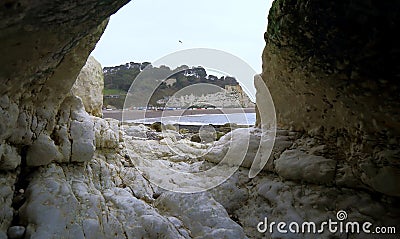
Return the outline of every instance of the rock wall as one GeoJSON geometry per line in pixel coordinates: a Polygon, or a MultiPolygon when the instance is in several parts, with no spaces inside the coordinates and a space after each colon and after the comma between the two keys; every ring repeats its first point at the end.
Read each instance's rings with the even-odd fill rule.
{"type": "Polygon", "coordinates": [[[399,64],[400,56],[399,37],[393,34],[400,24],[398,12],[400,5],[398,1],[388,1],[384,2],[359,0],[353,1],[277,0],[273,3],[268,19],[268,28],[265,34],[266,47],[263,53],[263,69],[262,76],[271,93],[276,108],[278,125],[283,128],[304,132],[310,137],[317,138],[330,149],[331,157],[341,163],[355,178],[372,190],[391,195],[400,196],[400,188],[395,186],[400,179],[399,149],[400,137],[399,64]]]}
{"type": "Polygon", "coordinates": [[[0,90],[1,100],[0,107],[0,143],[17,147],[20,151],[24,146],[33,144],[39,138],[43,141],[51,136],[56,125],[58,110],[69,93],[71,88],[74,83],[79,72],[103,31],[107,23],[107,18],[127,1],[94,1],[78,4],[74,1],[66,1],[62,3],[51,1],[39,1],[33,4],[17,1],[9,1],[1,7],[0,15],[3,20],[0,26],[0,54],[5,57],[0,58],[0,82],[2,86],[0,90]]]}
{"type": "MultiPolygon", "coordinates": [[[[1,180],[0,219],[0,238],[7,238],[7,228],[14,224],[19,225],[18,214],[18,209],[24,202],[24,189],[29,181],[27,176],[31,170],[38,166],[56,162],[60,163],[69,162],[83,162],[91,159],[94,153],[95,141],[94,124],[89,115],[84,111],[82,102],[79,98],[70,95],[70,90],[87,58],[99,39],[107,24],[107,18],[128,1],[87,1],[83,2],[69,1],[48,1],[44,0],[32,2],[11,0],[1,3],[0,10],[1,21],[0,26],[0,96],[0,176],[1,180]]],[[[18,232],[18,227],[10,231],[18,232]]]]}

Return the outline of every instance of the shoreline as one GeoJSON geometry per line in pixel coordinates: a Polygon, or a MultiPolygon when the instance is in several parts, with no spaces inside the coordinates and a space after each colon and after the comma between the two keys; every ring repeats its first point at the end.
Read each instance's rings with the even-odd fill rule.
{"type": "Polygon", "coordinates": [[[225,108],[221,109],[201,109],[187,110],[189,109],[181,110],[168,110],[164,111],[156,110],[113,110],[111,111],[103,110],[103,118],[112,118],[117,120],[122,121],[122,114],[124,117],[124,121],[131,120],[136,120],[148,118],[154,118],[172,116],[180,116],[195,115],[218,114],[223,114],[246,113],[255,113],[255,108],[225,108]],[[124,111],[124,116],[123,114],[124,111]]]}
{"type": "MultiPolygon", "coordinates": [[[[252,125],[242,125],[236,124],[228,125],[226,124],[222,125],[208,124],[208,126],[212,126],[215,130],[220,131],[226,133],[230,132],[232,129],[243,128],[249,128],[254,126],[252,125]]],[[[181,124],[180,124],[170,124],[175,127],[178,132],[180,131],[178,130],[184,129],[188,130],[188,133],[190,133],[194,134],[199,132],[200,128],[202,128],[204,125],[181,124]]],[[[148,127],[150,127],[155,123],[134,123],[130,122],[128,123],[124,123],[124,125],[129,125],[127,126],[136,125],[144,125],[148,127]]]]}

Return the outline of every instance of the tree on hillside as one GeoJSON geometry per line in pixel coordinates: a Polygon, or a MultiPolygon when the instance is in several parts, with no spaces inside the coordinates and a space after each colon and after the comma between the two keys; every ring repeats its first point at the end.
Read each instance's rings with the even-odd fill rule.
{"type": "Polygon", "coordinates": [[[150,62],[143,62],[142,64],[141,62],[140,70],[144,70],[145,68],[149,66],[149,67],[153,67],[152,66],[150,62]]]}
{"type": "Polygon", "coordinates": [[[206,70],[202,67],[196,67],[198,68],[194,68],[193,71],[200,79],[205,79],[207,75],[207,74],[206,70]]]}

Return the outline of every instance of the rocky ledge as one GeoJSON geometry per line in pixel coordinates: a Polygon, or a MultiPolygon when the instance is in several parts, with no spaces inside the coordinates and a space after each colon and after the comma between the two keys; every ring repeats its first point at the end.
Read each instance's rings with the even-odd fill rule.
{"type": "MultiPolygon", "coordinates": [[[[95,126],[94,131],[97,150],[88,162],[70,164],[50,163],[24,174],[24,178],[29,184],[17,183],[15,189],[3,185],[0,191],[6,200],[2,210],[9,212],[8,217],[12,222],[9,228],[3,223],[3,234],[21,224],[26,229],[25,238],[58,238],[60,234],[68,238],[245,238],[281,237],[277,231],[263,234],[257,231],[257,224],[267,218],[272,221],[300,222],[307,220],[319,223],[335,217],[338,210],[345,210],[349,218],[359,221],[367,221],[377,225],[396,225],[400,211],[397,207],[398,199],[382,195],[373,195],[364,189],[360,190],[357,183],[335,160],[329,158],[329,150],[320,146],[315,147],[313,140],[297,132],[279,130],[271,161],[259,176],[252,179],[248,178],[249,166],[247,159],[254,157],[256,149],[250,147],[245,160],[240,168],[229,179],[210,191],[191,194],[167,191],[150,182],[158,181],[161,185],[185,189],[182,180],[170,180],[168,173],[155,165],[168,165],[171,169],[194,173],[214,166],[231,146],[229,142],[232,134],[236,134],[235,139],[251,138],[250,145],[257,145],[261,138],[261,130],[254,128],[237,129],[222,137],[220,141],[212,143],[196,143],[184,138],[179,132],[172,130],[158,132],[143,125],[135,125],[119,127],[119,122],[115,120],[90,117],[95,126]],[[146,168],[141,165],[143,159],[154,161],[153,167],[146,168]],[[157,135],[156,139],[148,140],[147,135],[157,135]],[[17,194],[11,197],[13,190],[17,194]]],[[[219,173],[198,182],[198,187],[223,175],[226,168],[221,167],[219,173]]],[[[15,174],[2,174],[1,179],[16,182],[15,174]]],[[[342,235],[338,233],[336,238],[359,238],[364,235],[342,235]]],[[[312,234],[292,235],[296,238],[312,238],[312,234]]],[[[187,189],[191,190],[192,185],[187,185],[187,189]]],[[[328,231],[322,235],[328,237],[328,231]]]]}

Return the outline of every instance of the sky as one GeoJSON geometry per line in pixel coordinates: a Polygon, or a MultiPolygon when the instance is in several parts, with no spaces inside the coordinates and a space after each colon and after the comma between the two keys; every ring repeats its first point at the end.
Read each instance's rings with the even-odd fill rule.
{"type": "MultiPolygon", "coordinates": [[[[115,66],[130,62],[154,62],[167,55],[182,50],[196,48],[209,48],[224,51],[240,58],[252,67],[256,73],[261,73],[261,55],[265,44],[263,36],[267,26],[267,15],[273,0],[203,0],[199,1],[189,0],[133,0],[123,7],[115,14],[111,16],[110,21],[104,33],[92,54],[103,66],[115,66]]],[[[241,85],[245,85],[251,92],[255,92],[252,79],[242,80],[241,85]]]]}

